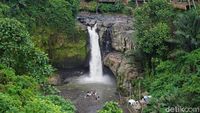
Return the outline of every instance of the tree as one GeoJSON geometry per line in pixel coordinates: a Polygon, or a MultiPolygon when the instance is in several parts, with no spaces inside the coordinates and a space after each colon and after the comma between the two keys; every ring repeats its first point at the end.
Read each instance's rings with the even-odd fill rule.
{"type": "Polygon", "coordinates": [[[3,19],[1,17],[0,22],[0,63],[1,63],[16,70],[17,74],[26,74],[34,76],[38,81],[42,81],[45,77],[50,75],[53,70],[52,67],[48,64],[48,60],[49,60],[46,54],[38,49],[34,47],[34,45],[31,40],[30,36],[23,24],[16,20],[7,18],[3,19]]]}
{"type": "Polygon", "coordinates": [[[174,14],[173,13],[172,7],[168,2],[167,0],[149,0],[148,3],[144,4],[142,7],[138,7],[136,10],[135,15],[136,22],[135,20],[135,25],[137,32],[137,48],[139,49],[144,53],[147,64],[145,64],[149,70],[149,75],[152,74],[152,70],[154,73],[155,68],[153,58],[164,58],[166,54],[165,54],[167,47],[165,43],[167,39],[168,39],[171,37],[170,32],[170,25],[171,25],[170,21],[173,17],[174,14]]]}
{"type": "Polygon", "coordinates": [[[10,9],[10,7],[4,4],[3,5],[0,1],[0,17],[4,17],[8,16],[8,13],[10,9]]]}
{"type": "Polygon", "coordinates": [[[53,113],[75,113],[75,108],[70,101],[66,100],[61,97],[54,95],[42,96],[41,91],[39,85],[33,77],[25,75],[16,75],[15,71],[11,68],[7,68],[7,67],[0,64],[0,112],[3,113],[19,113],[17,112],[26,113],[53,113]]]}
{"type": "Polygon", "coordinates": [[[53,102],[55,105],[60,106],[61,106],[61,109],[62,113],[67,111],[67,113],[74,113],[76,110],[75,106],[68,100],[66,100],[63,98],[59,96],[53,95],[49,95],[46,97],[45,98],[53,102]]]}
{"type": "Polygon", "coordinates": [[[37,29],[37,27],[41,28],[42,27],[45,31],[47,28],[51,28],[52,31],[56,32],[69,33],[70,33],[74,30],[70,30],[74,27],[75,23],[75,19],[78,12],[79,0],[33,0],[17,0],[13,1],[4,1],[3,3],[11,7],[10,13],[10,17],[14,17],[15,18],[22,23],[26,25],[26,26],[30,32],[36,29],[37,29]]]}
{"type": "Polygon", "coordinates": [[[135,0],[135,3],[137,7],[139,6],[138,1],[139,0],[135,0]]]}
{"type": "Polygon", "coordinates": [[[200,102],[200,88],[198,87],[200,84],[199,82],[200,78],[199,74],[200,72],[200,63],[199,65],[200,57],[200,48],[189,53],[185,53],[185,54],[177,58],[173,61],[169,60],[162,62],[158,65],[156,69],[157,71],[156,75],[152,78],[146,79],[146,81],[148,85],[146,83],[146,87],[151,95],[155,98],[156,101],[151,101],[153,102],[151,107],[153,107],[154,106],[153,110],[161,110],[161,108],[164,108],[170,106],[185,106],[198,107],[200,102]],[[157,109],[154,105],[159,105],[157,104],[161,105],[157,109]]]}
{"type": "Polygon", "coordinates": [[[106,102],[104,106],[101,110],[98,111],[98,113],[123,113],[122,109],[120,108],[119,107],[117,103],[115,102],[111,102],[113,101],[109,102],[106,102]]]}
{"type": "Polygon", "coordinates": [[[200,47],[200,26],[200,17],[197,11],[195,10],[190,10],[178,15],[178,17],[174,22],[174,24],[176,28],[176,33],[175,31],[176,36],[176,40],[179,44],[182,49],[188,52],[189,52],[200,47]]]}
{"type": "Polygon", "coordinates": [[[165,45],[165,41],[170,38],[170,30],[167,24],[163,23],[158,23],[158,24],[149,29],[144,31],[144,35],[143,38],[138,39],[138,44],[139,48],[141,48],[146,55],[146,57],[148,62],[148,66],[150,70],[150,73],[148,74],[151,74],[151,72],[155,73],[155,67],[153,63],[153,57],[156,58],[163,58],[165,55],[167,51],[167,46],[165,45]]]}

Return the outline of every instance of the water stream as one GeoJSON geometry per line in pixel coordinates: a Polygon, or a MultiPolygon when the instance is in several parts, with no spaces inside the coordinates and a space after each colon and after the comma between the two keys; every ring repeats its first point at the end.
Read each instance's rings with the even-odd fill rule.
{"type": "Polygon", "coordinates": [[[99,45],[99,37],[96,31],[97,27],[97,24],[95,24],[94,27],[87,26],[89,27],[87,28],[90,36],[90,43],[91,57],[89,65],[90,63],[90,69],[89,71],[90,77],[93,81],[96,80],[102,79],[103,77],[102,64],[101,53],[99,45]]]}
{"type": "Polygon", "coordinates": [[[79,79],[80,83],[94,83],[109,84],[113,84],[113,82],[110,77],[109,75],[103,74],[103,68],[102,70],[103,64],[102,66],[101,50],[99,44],[99,36],[97,32],[96,33],[97,25],[96,23],[93,27],[89,26],[87,27],[90,38],[90,51],[91,56],[89,64],[89,76],[84,76],[79,79]]]}

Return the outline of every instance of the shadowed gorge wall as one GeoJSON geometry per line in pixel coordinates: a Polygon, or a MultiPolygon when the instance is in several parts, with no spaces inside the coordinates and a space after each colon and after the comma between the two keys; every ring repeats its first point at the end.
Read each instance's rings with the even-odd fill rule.
{"type": "MultiPolygon", "coordinates": [[[[38,46],[47,52],[51,61],[55,67],[60,68],[71,68],[80,66],[84,65],[86,58],[87,54],[86,41],[88,36],[86,31],[82,30],[78,27],[76,27],[75,33],[71,34],[73,35],[68,35],[60,33],[57,33],[51,34],[51,31],[43,33],[44,34],[35,34],[33,39],[37,46],[38,46]]],[[[40,33],[39,31],[38,33],[40,33]]]]}

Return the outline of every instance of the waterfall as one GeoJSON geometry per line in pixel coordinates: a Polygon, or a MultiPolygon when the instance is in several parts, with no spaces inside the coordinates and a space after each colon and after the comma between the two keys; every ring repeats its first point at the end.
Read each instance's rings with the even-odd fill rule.
{"type": "Polygon", "coordinates": [[[90,39],[90,46],[91,56],[89,66],[89,70],[90,68],[89,74],[91,79],[95,80],[103,78],[102,63],[101,53],[99,43],[99,37],[96,31],[97,27],[97,24],[95,24],[94,27],[92,27],[88,26],[87,28],[89,33],[90,39]]]}
{"type": "Polygon", "coordinates": [[[95,24],[94,27],[90,27],[90,26],[87,27],[90,39],[90,54],[91,58],[90,56],[89,69],[89,77],[87,73],[86,76],[83,76],[78,79],[79,83],[87,84],[89,83],[93,83],[97,84],[95,83],[106,84],[112,84],[114,83],[112,78],[109,75],[105,74],[104,76],[103,72],[103,68],[102,70],[103,66],[102,63],[101,52],[99,44],[99,36],[96,31],[97,27],[97,24],[95,24]]]}

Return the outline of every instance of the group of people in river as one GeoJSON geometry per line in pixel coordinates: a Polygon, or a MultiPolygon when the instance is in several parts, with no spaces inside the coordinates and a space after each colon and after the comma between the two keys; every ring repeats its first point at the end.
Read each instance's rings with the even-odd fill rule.
{"type": "Polygon", "coordinates": [[[89,98],[90,97],[95,99],[96,100],[100,100],[100,96],[96,94],[98,93],[94,90],[90,90],[92,91],[87,91],[86,96],[85,94],[85,98],[89,98]]]}
{"type": "Polygon", "coordinates": [[[137,100],[137,101],[133,99],[129,99],[128,102],[128,104],[132,106],[136,109],[140,109],[141,107],[146,105],[149,104],[150,98],[152,98],[152,96],[142,96],[144,97],[140,100],[137,100]]]}

